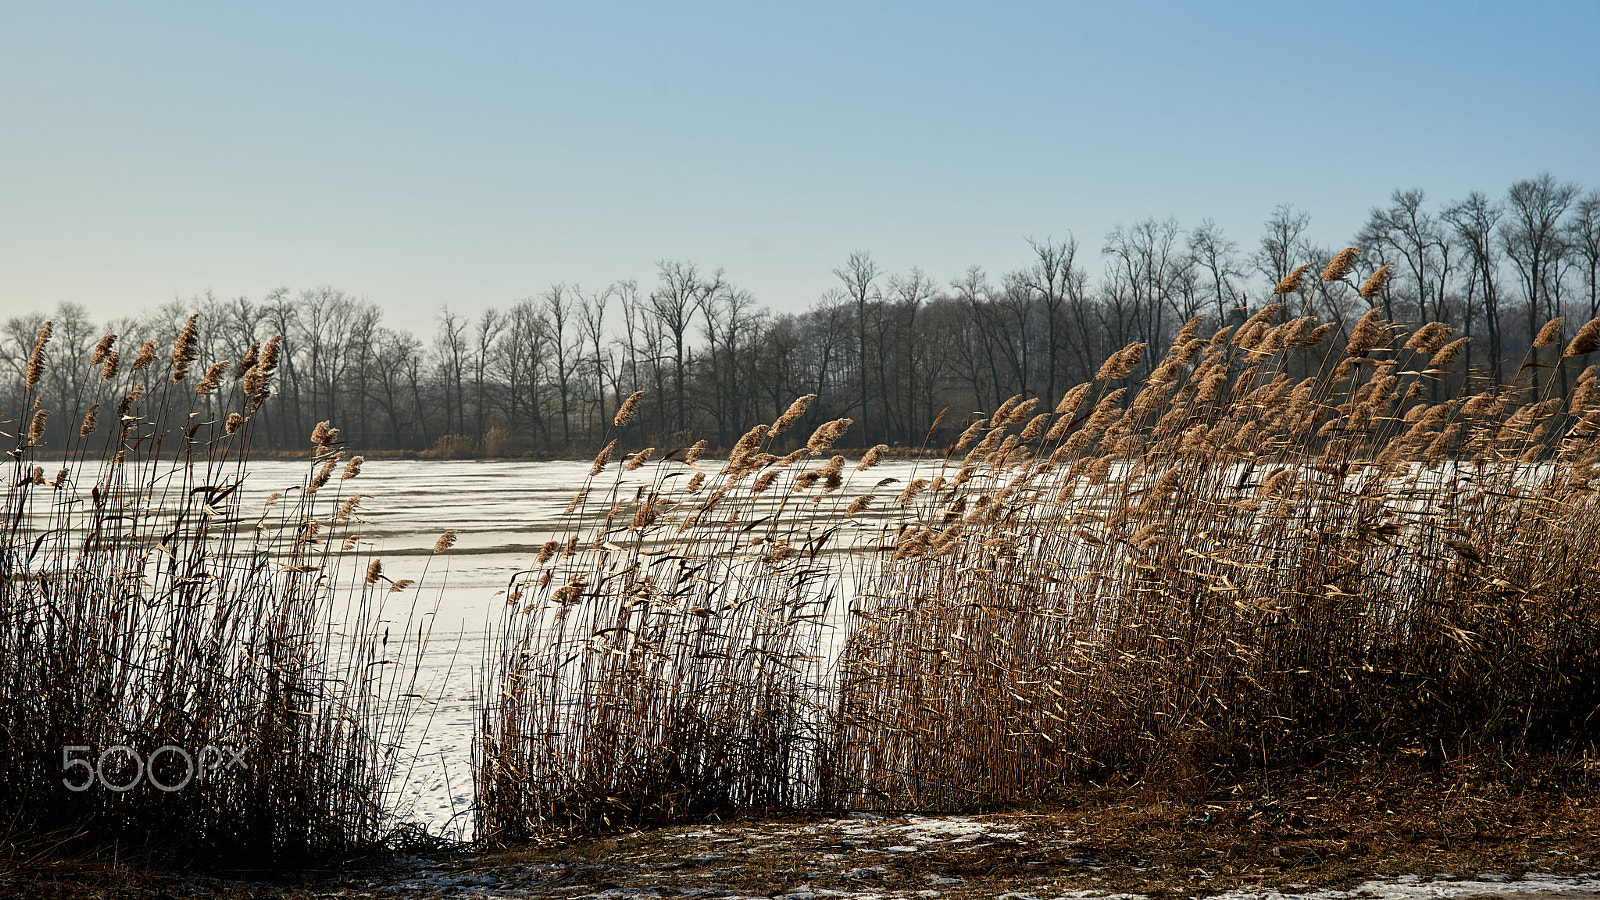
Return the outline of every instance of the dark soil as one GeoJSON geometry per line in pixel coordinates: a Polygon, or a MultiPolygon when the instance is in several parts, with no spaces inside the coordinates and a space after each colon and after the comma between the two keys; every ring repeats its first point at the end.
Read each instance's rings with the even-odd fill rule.
{"type": "MultiPolygon", "coordinates": [[[[359,896],[475,897],[684,896],[846,896],[974,898],[1021,892],[1045,899],[1070,891],[1143,894],[1155,898],[1206,896],[1237,888],[1291,892],[1350,888],[1376,878],[1519,878],[1531,873],[1576,876],[1600,869],[1600,793],[1583,764],[1538,772],[1481,762],[1475,765],[1397,767],[1365,777],[1300,774],[1194,793],[1142,785],[1085,789],[1049,807],[958,817],[924,814],[787,815],[651,829],[611,836],[549,841],[518,849],[470,852],[457,848],[333,871],[158,873],[94,858],[26,862],[17,849],[0,866],[0,895],[46,898],[338,897],[359,896]]],[[[1600,890],[1600,875],[1592,883],[1568,884],[1564,897],[1600,890]]]]}

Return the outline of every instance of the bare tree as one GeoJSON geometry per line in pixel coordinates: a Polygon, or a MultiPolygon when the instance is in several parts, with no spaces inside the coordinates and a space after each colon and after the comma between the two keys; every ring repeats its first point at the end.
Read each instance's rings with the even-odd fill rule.
{"type": "Polygon", "coordinates": [[[1008,388],[1001,379],[997,357],[998,329],[993,299],[993,289],[982,267],[973,265],[951,283],[957,299],[967,314],[967,325],[962,329],[967,338],[960,346],[960,365],[976,402],[981,405],[992,402],[996,406],[1003,402],[1008,388]]]}
{"type": "Polygon", "coordinates": [[[482,449],[485,435],[489,392],[488,375],[492,360],[494,345],[506,328],[507,319],[491,307],[483,311],[473,332],[473,344],[471,358],[473,377],[475,416],[474,439],[482,449]]]}
{"type": "Polygon", "coordinates": [[[556,364],[556,386],[562,426],[562,440],[564,449],[571,446],[570,410],[571,390],[571,379],[575,366],[575,349],[569,345],[568,324],[573,312],[573,297],[578,291],[559,283],[551,286],[542,296],[543,312],[549,323],[549,334],[556,364]]]}
{"type": "Polygon", "coordinates": [[[1183,232],[1175,219],[1158,220],[1148,217],[1128,228],[1116,227],[1107,236],[1102,253],[1109,258],[1105,292],[1116,297],[1119,318],[1133,325],[1135,338],[1155,346],[1165,343],[1168,311],[1181,320],[1195,315],[1197,305],[1192,258],[1186,252],[1183,232]]]}
{"type": "Polygon", "coordinates": [[[468,319],[452,311],[445,305],[437,317],[440,329],[434,340],[444,387],[445,431],[465,436],[465,411],[464,386],[468,352],[466,335],[470,324],[468,319]],[[449,418],[452,410],[457,418],[453,428],[449,418]]]}
{"type": "Polygon", "coordinates": [[[706,346],[702,370],[704,389],[699,393],[717,428],[721,446],[730,446],[734,440],[733,434],[743,429],[755,411],[746,377],[752,368],[750,357],[756,352],[750,341],[760,332],[759,313],[754,297],[747,291],[725,283],[700,303],[706,346]]]}
{"type": "Polygon", "coordinates": [[[1023,283],[1037,295],[1043,314],[1047,349],[1046,396],[1053,404],[1060,393],[1061,351],[1064,344],[1074,346],[1088,336],[1067,327],[1069,306],[1084,303],[1088,275],[1076,264],[1077,242],[1070,234],[1065,240],[1038,242],[1030,238],[1028,242],[1034,254],[1034,263],[1021,274],[1023,283]]]}
{"type": "Polygon", "coordinates": [[[606,423],[606,372],[608,356],[604,348],[606,334],[604,324],[607,304],[617,292],[617,287],[614,283],[604,289],[587,295],[579,293],[579,327],[593,367],[599,431],[603,431],[606,423]]]}
{"type": "Polygon", "coordinates": [[[701,277],[695,264],[690,261],[658,261],[658,285],[650,296],[650,304],[655,319],[670,337],[673,345],[673,381],[676,404],[676,430],[681,433],[687,430],[687,407],[685,391],[689,362],[687,339],[694,315],[707,300],[723,289],[723,274],[719,268],[707,278],[701,277]]]}
{"type": "Polygon", "coordinates": [[[1559,270],[1562,251],[1560,220],[1579,192],[1575,185],[1557,183],[1549,173],[1541,173],[1538,177],[1514,183],[1507,193],[1507,220],[1500,224],[1499,231],[1503,247],[1517,274],[1523,290],[1528,337],[1531,341],[1541,325],[1541,315],[1552,318],[1560,314],[1556,304],[1557,291],[1554,277],[1559,270]]]}
{"type": "Polygon", "coordinates": [[[550,327],[540,307],[531,296],[515,303],[506,314],[504,332],[495,348],[493,367],[500,384],[500,393],[506,420],[515,432],[536,432],[547,442],[549,435],[540,400],[542,374],[550,340],[550,327]]]}
{"type": "Polygon", "coordinates": [[[426,427],[420,416],[420,403],[414,406],[408,419],[406,410],[408,375],[421,369],[418,363],[422,350],[420,342],[411,334],[378,326],[372,333],[371,371],[364,383],[368,386],[364,397],[376,403],[382,410],[387,421],[391,446],[397,450],[409,444],[405,436],[406,427],[410,425],[416,428],[420,444],[425,449],[427,442],[426,427]]]}
{"type": "Polygon", "coordinates": [[[1198,275],[1209,283],[1218,324],[1227,320],[1227,311],[1236,301],[1238,296],[1234,288],[1234,279],[1244,279],[1237,243],[1227,238],[1221,228],[1212,219],[1206,218],[1188,235],[1187,250],[1198,275]]]}
{"type": "Polygon", "coordinates": [[[880,374],[880,400],[884,410],[884,441],[890,442],[893,429],[898,429],[901,439],[908,443],[918,438],[915,417],[916,405],[921,393],[920,381],[927,366],[928,349],[920,323],[923,307],[937,295],[938,287],[921,269],[914,267],[908,274],[891,276],[881,316],[883,335],[879,343],[882,348],[880,374]]]}
{"type": "Polygon", "coordinates": [[[1573,207],[1571,215],[1564,230],[1564,241],[1576,260],[1587,291],[1587,314],[1590,319],[1600,316],[1600,189],[1593,189],[1579,199],[1573,207]]]}
{"type": "MultiPolygon", "coordinates": [[[[1441,224],[1422,208],[1426,195],[1422,189],[1397,190],[1392,193],[1389,206],[1371,209],[1367,222],[1355,240],[1358,246],[1377,249],[1385,255],[1392,253],[1403,263],[1407,279],[1389,279],[1386,299],[1397,295],[1414,306],[1416,315],[1436,321],[1445,320],[1452,247],[1441,224]]],[[[1387,317],[1396,318],[1392,302],[1386,310],[1387,317]]]]}
{"type": "Polygon", "coordinates": [[[875,283],[882,272],[866,250],[853,251],[844,265],[831,271],[840,282],[845,296],[854,307],[856,324],[860,415],[864,422],[867,417],[868,402],[867,357],[867,313],[869,304],[881,298],[875,283]]]}
{"type": "MultiPolygon", "coordinates": [[[[1466,329],[1470,335],[1474,294],[1480,297],[1490,341],[1490,355],[1497,378],[1504,358],[1500,311],[1500,296],[1497,277],[1501,257],[1495,236],[1504,209],[1481,192],[1474,191],[1461,201],[1451,205],[1442,212],[1442,217],[1452,230],[1455,240],[1465,253],[1468,266],[1466,329]]],[[[1472,346],[1467,347],[1469,364],[1472,346]]]]}
{"type": "Polygon", "coordinates": [[[1264,225],[1264,232],[1259,245],[1251,260],[1253,266],[1271,284],[1275,285],[1283,280],[1295,266],[1301,264],[1308,255],[1305,235],[1310,223],[1310,215],[1289,203],[1283,203],[1276,206],[1264,225]]]}

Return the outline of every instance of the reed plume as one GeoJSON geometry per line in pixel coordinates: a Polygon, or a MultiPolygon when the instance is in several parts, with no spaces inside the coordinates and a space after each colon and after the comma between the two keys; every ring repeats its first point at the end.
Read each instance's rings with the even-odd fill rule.
{"type": "Polygon", "coordinates": [[[156,360],[156,341],[153,339],[143,342],[130,371],[139,371],[151,365],[156,360]]]}
{"type": "Polygon", "coordinates": [[[1432,355],[1439,351],[1453,331],[1450,327],[1438,322],[1429,322],[1420,327],[1404,345],[1405,349],[1412,349],[1422,353],[1432,355]]]}
{"type": "Polygon", "coordinates": [[[636,416],[639,404],[646,391],[636,391],[626,398],[619,408],[613,420],[614,427],[624,427],[633,421],[636,416]]]}
{"type": "Polygon", "coordinates": [[[1354,327],[1345,348],[1346,356],[1363,357],[1387,341],[1388,335],[1386,324],[1382,319],[1380,308],[1374,307],[1366,312],[1354,327]]]}
{"type": "Polygon", "coordinates": [[[51,338],[52,332],[52,321],[46,321],[41,327],[26,366],[25,373],[25,386],[30,389],[36,387],[43,374],[45,365],[45,348],[51,338]]]}
{"type": "Polygon", "coordinates": [[[1134,342],[1113,354],[1105,361],[1097,372],[1095,378],[1102,381],[1115,380],[1127,377],[1139,365],[1146,343],[1134,342]]]}
{"type": "Polygon", "coordinates": [[[1573,339],[1564,350],[1562,356],[1569,357],[1587,354],[1600,348],[1600,318],[1593,318],[1585,323],[1579,330],[1573,339]]]}
{"type": "Polygon", "coordinates": [[[190,366],[196,357],[198,313],[190,316],[176,338],[172,353],[172,383],[184,381],[190,366]]]}
{"type": "Polygon", "coordinates": [[[1322,273],[1320,278],[1324,282],[1330,282],[1343,280],[1353,270],[1356,258],[1360,252],[1359,248],[1347,247],[1334,256],[1322,273]]]}
{"type": "Polygon", "coordinates": [[[117,338],[116,333],[108,333],[101,338],[96,344],[91,354],[90,365],[93,366],[100,365],[104,360],[117,338]]]}
{"type": "Polygon", "coordinates": [[[1562,336],[1562,317],[1557,317],[1546,322],[1536,335],[1532,343],[1532,347],[1541,348],[1559,343],[1562,336]]]}
{"type": "Polygon", "coordinates": [[[195,392],[197,396],[207,394],[216,389],[219,384],[229,363],[224,361],[210,365],[206,371],[201,381],[197,386],[195,392]]]}
{"type": "Polygon", "coordinates": [[[1369,300],[1380,292],[1392,273],[1393,269],[1393,263],[1385,263],[1370,276],[1358,290],[1358,295],[1363,299],[1369,300]]]}
{"type": "Polygon", "coordinates": [[[1274,287],[1272,294],[1277,295],[1292,293],[1298,290],[1304,273],[1311,268],[1311,264],[1301,264],[1295,268],[1274,287]]]}
{"type": "Polygon", "coordinates": [[[794,400],[772,425],[769,434],[775,435],[787,429],[799,421],[804,415],[810,404],[816,399],[817,395],[813,393],[802,396],[794,400]]]}
{"type": "Polygon", "coordinates": [[[593,460],[588,476],[592,478],[599,474],[609,462],[617,442],[613,440],[604,447],[599,452],[593,460]]]}

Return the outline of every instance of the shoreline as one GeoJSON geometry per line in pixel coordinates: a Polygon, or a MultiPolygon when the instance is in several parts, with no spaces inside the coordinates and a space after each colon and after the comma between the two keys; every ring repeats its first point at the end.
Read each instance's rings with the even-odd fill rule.
{"type": "Polygon", "coordinates": [[[611,835],[541,840],[520,848],[477,850],[458,845],[363,866],[279,872],[164,874],[84,862],[57,864],[28,878],[19,868],[0,867],[0,892],[42,897],[309,898],[335,896],[504,897],[638,897],[939,898],[943,900],[1122,897],[1315,897],[1329,900],[1350,897],[1600,896],[1600,799],[1587,766],[1505,768],[1506,762],[1395,765],[1382,772],[1275,772],[1258,781],[1187,794],[1145,785],[1079,788],[1044,806],[963,815],[899,812],[785,814],[644,829],[611,835]]]}

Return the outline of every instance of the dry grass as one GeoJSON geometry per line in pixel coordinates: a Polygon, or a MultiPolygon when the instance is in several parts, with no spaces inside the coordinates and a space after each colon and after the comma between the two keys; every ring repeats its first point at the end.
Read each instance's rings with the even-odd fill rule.
{"type": "Polygon", "coordinates": [[[1154,378],[1128,389],[1095,385],[1099,399],[1060,440],[991,449],[945,492],[927,494],[891,565],[875,572],[842,661],[836,803],[897,808],[964,808],[1039,800],[1079,782],[1109,778],[1240,778],[1258,769],[1336,760],[1364,764],[1398,752],[1430,756],[1584,749],[1593,738],[1600,691],[1600,600],[1594,590],[1599,512],[1589,485],[1597,457],[1592,371],[1564,398],[1530,386],[1500,388],[1436,403],[1427,399],[1443,372],[1428,366],[1439,341],[1390,342],[1388,324],[1364,318],[1346,357],[1300,339],[1313,325],[1258,315],[1230,341],[1175,347],[1154,378]]]}
{"type": "Polygon", "coordinates": [[[1038,802],[1105,778],[1210,783],[1245,780],[1290,765],[1376,766],[1388,759],[1580,754],[1592,749],[1600,694],[1600,510],[1591,486],[1600,456],[1595,370],[1553,372],[1560,349],[1533,352],[1519,384],[1469,387],[1449,365],[1462,348],[1441,325],[1402,330],[1372,312],[1353,324],[1287,317],[1277,304],[1208,340],[1193,322],[1136,383],[1145,346],[1130,344],[1048,414],[1021,397],[971,425],[938,463],[869,502],[828,492],[844,460],[811,467],[841,427],[784,456],[767,425],[750,431],[716,472],[633,454],[653,474],[641,485],[602,473],[572,509],[570,536],[512,584],[479,750],[480,834],[497,837],[675,819],[710,811],[811,802],[857,808],[956,810],[1038,802]],[[818,551],[842,529],[871,515],[886,526],[874,554],[831,557],[818,551]],[[855,580],[842,654],[829,658],[826,619],[844,574],[855,580]]]}
{"type": "MultiPolygon", "coordinates": [[[[340,854],[381,839],[386,825],[382,793],[396,754],[380,740],[404,718],[420,638],[410,605],[415,595],[376,575],[358,584],[368,554],[354,533],[360,496],[344,492],[361,464],[342,461],[337,429],[319,426],[305,478],[247,517],[241,502],[255,412],[268,397],[277,341],[248,365],[211,364],[193,386],[193,319],[165,363],[147,342],[128,373],[133,389],[120,388],[112,336],[97,348],[94,372],[55,414],[71,420],[57,445],[45,444],[43,426],[19,433],[10,460],[0,513],[0,832],[10,846],[59,840],[62,853],[103,846],[121,854],[222,865],[294,862],[340,854]],[[388,640],[386,619],[395,620],[397,641],[388,640]]],[[[35,350],[29,372],[48,366],[48,327],[35,350]]],[[[31,424],[43,418],[42,397],[10,421],[31,424]]]]}
{"type": "Polygon", "coordinates": [[[817,754],[826,720],[820,624],[838,599],[824,552],[840,526],[840,512],[853,499],[838,492],[843,457],[812,464],[849,423],[824,424],[806,445],[780,459],[773,451],[782,429],[763,425],[744,436],[726,463],[701,465],[703,444],[658,455],[649,447],[609,463],[609,446],[596,461],[591,482],[567,510],[570,536],[547,544],[536,564],[510,584],[499,641],[488,664],[488,697],[477,766],[479,836],[510,839],[548,828],[581,829],[677,819],[724,808],[790,806],[814,802],[823,762],[817,754]]]}

